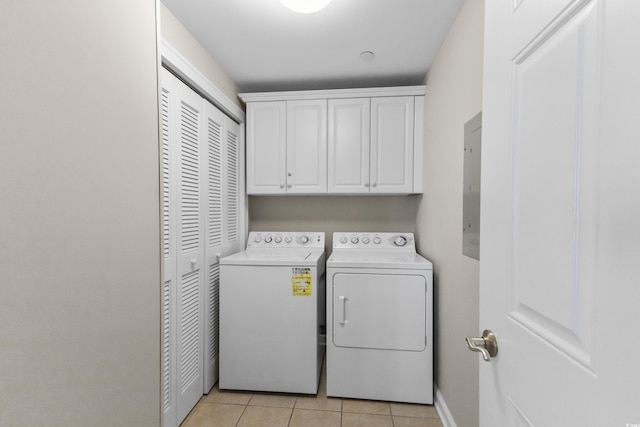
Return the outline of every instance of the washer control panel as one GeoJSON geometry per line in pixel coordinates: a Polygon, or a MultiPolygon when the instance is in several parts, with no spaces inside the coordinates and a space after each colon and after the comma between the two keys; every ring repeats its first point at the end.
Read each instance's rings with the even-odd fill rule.
{"type": "Polygon", "coordinates": [[[300,248],[305,247],[320,248],[324,249],[325,236],[325,232],[250,232],[248,238],[247,247],[260,248],[300,248]]]}
{"type": "Polygon", "coordinates": [[[388,250],[399,249],[410,250],[415,251],[415,243],[413,233],[370,233],[348,232],[337,232],[333,234],[333,249],[384,249],[388,250]]]}

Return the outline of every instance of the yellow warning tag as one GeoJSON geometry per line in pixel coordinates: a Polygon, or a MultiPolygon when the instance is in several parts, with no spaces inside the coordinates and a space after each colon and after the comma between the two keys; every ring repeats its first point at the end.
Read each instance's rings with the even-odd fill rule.
{"type": "Polygon", "coordinates": [[[312,296],[312,277],[310,268],[292,268],[292,296],[312,296]]]}

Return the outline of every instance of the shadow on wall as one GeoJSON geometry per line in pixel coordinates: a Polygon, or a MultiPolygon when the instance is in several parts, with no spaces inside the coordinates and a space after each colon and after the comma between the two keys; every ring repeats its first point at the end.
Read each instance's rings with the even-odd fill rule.
{"type": "Polygon", "coordinates": [[[331,252],[333,232],[342,231],[367,232],[415,232],[416,196],[408,196],[249,196],[249,231],[318,231],[326,233],[326,249],[327,255],[331,252]]]}

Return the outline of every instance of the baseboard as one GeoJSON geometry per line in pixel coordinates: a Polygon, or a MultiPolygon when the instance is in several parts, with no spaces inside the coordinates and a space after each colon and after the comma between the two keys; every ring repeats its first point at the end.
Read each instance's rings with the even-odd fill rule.
{"type": "Polygon", "coordinates": [[[447,406],[443,396],[438,387],[434,383],[435,401],[434,405],[439,415],[441,420],[444,427],[457,427],[454,419],[447,406]]]}

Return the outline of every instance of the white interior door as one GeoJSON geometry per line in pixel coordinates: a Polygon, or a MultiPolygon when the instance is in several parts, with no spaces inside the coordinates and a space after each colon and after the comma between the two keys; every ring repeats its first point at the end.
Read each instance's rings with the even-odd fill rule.
{"type": "Polygon", "coordinates": [[[480,426],[640,426],[640,342],[638,335],[640,290],[636,265],[640,256],[640,233],[636,224],[640,211],[638,192],[640,148],[636,123],[640,114],[640,81],[636,75],[640,65],[640,1],[603,0],[486,1],[482,177],[480,307],[482,328],[492,329],[498,340],[498,354],[487,363],[480,361],[480,426]]]}

